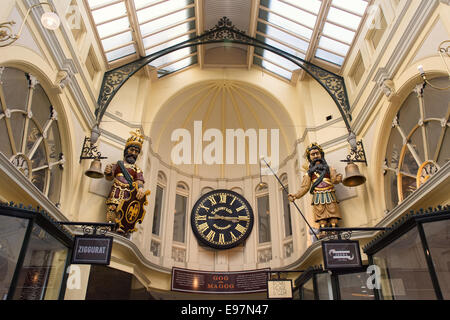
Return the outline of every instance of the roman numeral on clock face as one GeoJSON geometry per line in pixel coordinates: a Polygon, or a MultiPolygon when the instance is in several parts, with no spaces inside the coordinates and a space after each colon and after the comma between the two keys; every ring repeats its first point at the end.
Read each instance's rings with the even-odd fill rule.
{"type": "Polygon", "coordinates": [[[209,227],[207,223],[205,222],[199,225],[198,226],[198,231],[201,233],[208,229],[209,227]]]}
{"type": "Polygon", "coordinates": [[[243,227],[241,224],[237,224],[236,228],[235,226],[235,230],[236,230],[242,234],[244,234],[246,232],[247,228],[243,227]]]}
{"type": "Polygon", "coordinates": [[[211,205],[216,205],[217,203],[217,202],[214,198],[214,196],[210,196],[209,198],[208,196],[208,199],[211,203],[211,205]]]}
{"type": "Polygon", "coordinates": [[[212,241],[215,235],[215,231],[211,230],[210,231],[206,237],[205,237],[208,241],[212,241]]]}

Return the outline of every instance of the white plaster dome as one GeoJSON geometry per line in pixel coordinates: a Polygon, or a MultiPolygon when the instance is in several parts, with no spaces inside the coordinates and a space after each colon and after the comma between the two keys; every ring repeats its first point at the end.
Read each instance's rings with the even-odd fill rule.
{"type": "MultiPolygon", "coordinates": [[[[296,137],[294,124],[284,107],[269,93],[270,88],[263,88],[244,82],[233,80],[208,80],[190,86],[179,91],[166,101],[156,115],[152,123],[150,134],[152,149],[163,162],[176,168],[184,173],[209,179],[242,179],[242,177],[259,175],[259,160],[262,150],[260,144],[266,142],[268,157],[278,147],[279,154],[278,158],[281,165],[294,151],[294,145],[296,137]],[[230,155],[231,148],[227,147],[227,143],[231,143],[227,137],[227,133],[229,129],[236,133],[235,129],[240,129],[256,137],[256,143],[249,145],[250,138],[246,138],[245,149],[245,164],[239,164],[238,155],[242,156],[242,149],[238,149],[238,139],[234,138],[234,161],[227,163],[226,157],[230,155]],[[172,138],[173,133],[189,132],[191,149],[190,162],[192,164],[179,164],[173,155],[174,148],[181,148],[181,143],[185,143],[184,137],[172,138]],[[222,156],[214,151],[213,145],[218,147],[214,133],[220,135],[222,140],[223,152],[222,156]],[[217,160],[222,160],[222,164],[205,164],[207,155],[211,155],[217,160]],[[214,135],[209,140],[205,140],[208,134],[214,135]],[[276,136],[274,129],[278,130],[278,140],[276,136]],[[199,145],[200,138],[204,141],[199,145]],[[260,129],[266,129],[266,137],[264,131],[260,129]]],[[[182,152],[174,152],[181,156],[187,156],[182,152]]]]}

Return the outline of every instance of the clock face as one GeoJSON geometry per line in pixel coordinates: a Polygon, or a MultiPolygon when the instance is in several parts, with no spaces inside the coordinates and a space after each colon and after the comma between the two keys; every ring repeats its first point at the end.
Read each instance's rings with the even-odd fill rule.
{"type": "Polygon", "coordinates": [[[191,225],[194,233],[201,242],[216,249],[228,249],[236,246],[243,242],[250,234],[253,226],[254,220],[253,211],[247,200],[239,194],[233,191],[221,189],[209,192],[200,197],[194,206],[191,213],[191,225]]]}

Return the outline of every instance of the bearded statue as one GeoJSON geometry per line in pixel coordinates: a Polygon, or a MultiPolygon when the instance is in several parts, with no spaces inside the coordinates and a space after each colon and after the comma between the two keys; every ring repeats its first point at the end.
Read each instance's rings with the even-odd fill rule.
{"type": "MultiPolygon", "coordinates": [[[[321,227],[336,227],[338,222],[342,217],[339,209],[337,197],[336,198],[334,185],[342,182],[342,175],[337,173],[334,168],[329,167],[324,157],[324,152],[320,145],[313,143],[306,148],[305,156],[309,163],[308,172],[304,175],[300,189],[297,193],[288,195],[290,201],[303,197],[308,191],[312,196],[312,202],[314,218],[315,222],[321,227]]],[[[323,232],[320,236],[324,236],[323,232]]]]}

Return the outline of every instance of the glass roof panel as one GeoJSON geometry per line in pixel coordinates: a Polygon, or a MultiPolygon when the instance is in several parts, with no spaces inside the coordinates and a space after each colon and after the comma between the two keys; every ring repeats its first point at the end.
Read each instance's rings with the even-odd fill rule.
{"type": "Polygon", "coordinates": [[[325,18],[324,26],[319,39],[318,47],[314,56],[337,65],[342,66],[353,42],[354,38],[363,18],[368,6],[368,2],[365,0],[332,0],[327,16],[325,18]]]}
{"type": "Polygon", "coordinates": [[[176,38],[170,41],[165,42],[159,45],[157,45],[153,47],[148,48],[146,51],[146,55],[149,55],[160,51],[168,48],[175,45],[187,40],[195,36],[195,33],[191,33],[191,34],[176,38]]]}
{"type": "MultiPolygon", "coordinates": [[[[318,16],[322,2],[318,0],[301,1],[293,0],[260,0],[259,19],[257,26],[257,38],[262,41],[288,53],[304,59],[309,48],[314,28],[317,22],[318,16]]],[[[259,50],[260,59],[253,59],[255,63],[285,78],[292,75],[292,70],[298,69],[297,65],[266,50],[259,50]],[[284,68],[291,70],[289,71],[285,70],[284,68]]]]}
{"type": "Polygon", "coordinates": [[[332,63],[340,66],[342,65],[344,61],[344,57],[331,53],[321,49],[317,49],[316,53],[316,57],[332,63]]]}
{"type": "Polygon", "coordinates": [[[331,7],[328,14],[327,20],[351,29],[355,31],[356,31],[361,21],[361,17],[342,10],[332,7],[331,7]]]}
{"type": "Polygon", "coordinates": [[[177,26],[154,34],[150,36],[143,38],[144,46],[146,49],[152,46],[158,45],[158,44],[180,36],[190,31],[195,30],[195,21],[190,22],[181,24],[177,26]]]}
{"type": "Polygon", "coordinates": [[[280,42],[287,44],[304,52],[308,49],[309,43],[301,39],[271,26],[266,25],[262,23],[258,23],[258,31],[265,33],[267,36],[273,39],[277,39],[280,42]]]}
{"type": "Polygon", "coordinates": [[[124,17],[124,18],[119,19],[111,22],[102,24],[98,26],[97,25],[97,29],[100,39],[102,39],[106,37],[117,33],[122,32],[130,28],[130,23],[128,17],[124,17]]]}
{"type": "Polygon", "coordinates": [[[98,7],[102,5],[104,5],[108,3],[110,3],[114,0],[88,0],[89,7],[92,8],[98,7]]]}
{"type": "Polygon", "coordinates": [[[287,80],[290,80],[292,77],[292,73],[270,62],[266,60],[264,60],[256,56],[254,56],[254,63],[273,73],[278,75],[287,80]]]}
{"type": "Polygon", "coordinates": [[[195,55],[176,62],[170,65],[164,67],[160,69],[159,68],[157,72],[158,74],[158,78],[165,76],[174,72],[179,71],[185,68],[197,63],[197,56],[195,55]]]}
{"type": "Polygon", "coordinates": [[[142,9],[137,9],[137,14],[139,22],[142,22],[169,14],[184,8],[190,4],[194,1],[175,1],[171,1],[165,1],[157,3],[149,7],[142,9]]]}
{"type": "Polygon", "coordinates": [[[111,62],[113,61],[132,54],[136,53],[136,51],[134,45],[130,45],[123,47],[113,51],[106,53],[106,57],[109,62],[111,62]]]}
{"type": "Polygon", "coordinates": [[[349,30],[338,26],[328,22],[326,22],[324,26],[322,34],[329,37],[334,38],[338,37],[338,39],[349,44],[349,46],[352,42],[355,35],[355,32],[349,30]]]}
{"type": "Polygon", "coordinates": [[[305,27],[291,20],[289,20],[271,12],[270,13],[262,9],[259,16],[261,20],[262,19],[274,25],[276,25],[284,29],[299,35],[309,40],[311,38],[313,31],[312,29],[305,27]]]}
{"type": "Polygon", "coordinates": [[[367,1],[361,0],[333,0],[332,2],[332,6],[340,8],[354,13],[360,16],[363,16],[368,5],[367,1]]]}
{"type": "MultiPolygon", "coordinates": [[[[95,26],[107,61],[111,62],[129,55],[135,54],[136,58],[160,51],[190,38],[196,35],[195,0],[85,0],[91,10],[92,20],[95,26]],[[128,12],[127,8],[133,8],[133,12],[128,12]],[[132,32],[133,29],[142,32],[132,32]]],[[[184,58],[196,52],[196,48],[189,48],[173,52],[155,61],[157,68],[162,66],[165,68],[164,75],[170,70],[183,68],[183,63],[179,63],[178,60],[185,60],[184,63],[196,63],[198,58],[184,58]],[[169,68],[163,66],[175,63],[179,64],[169,68]]]]}
{"type": "Polygon", "coordinates": [[[112,20],[121,17],[128,14],[127,13],[126,7],[124,2],[120,2],[115,4],[101,8],[102,9],[94,10],[93,9],[92,14],[95,24],[100,24],[106,21],[112,20]]]}
{"type": "Polygon", "coordinates": [[[188,47],[186,48],[180,49],[165,55],[151,62],[150,65],[156,68],[160,68],[162,66],[167,65],[183,58],[191,54],[192,53],[196,52],[196,48],[194,47],[188,47]]]}
{"type": "Polygon", "coordinates": [[[101,41],[104,49],[106,51],[116,48],[124,44],[124,43],[128,43],[132,42],[132,32],[128,31],[112,37],[111,37],[101,41]]]}
{"type": "Polygon", "coordinates": [[[170,26],[186,20],[187,19],[194,16],[194,10],[186,9],[188,10],[182,10],[166,16],[141,24],[140,27],[143,37],[156,31],[170,26]]]}
{"type": "Polygon", "coordinates": [[[299,50],[295,50],[292,48],[286,46],[274,40],[267,38],[262,37],[261,35],[257,35],[256,38],[261,41],[265,42],[265,43],[283,51],[290,54],[303,59],[305,58],[305,54],[299,50]]]}
{"type": "Polygon", "coordinates": [[[283,1],[291,4],[291,5],[305,9],[305,10],[313,13],[316,15],[319,13],[322,2],[319,0],[297,1],[299,0],[285,0],[283,1]]]}
{"type": "Polygon", "coordinates": [[[278,66],[288,70],[292,72],[293,71],[300,68],[299,66],[289,60],[286,59],[277,54],[267,50],[259,49],[261,48],[256,48],[255,50],[255,54],[262,56],[260,57],[264,56],[264,59],[269,61],[278,66]]]}
{"type": "Polygon", "coordinates": [[[341,55],[345,57],[350,47],[347,45],[324,36],[322,36],[321,38],[320,36],[319,47],[325,49],[326,49],[335,53],[339,55],[341,55]]]}
{"type": "Polygon", "coordinates": [[[261,4],[264,5],[271,10],[276,13],[287,18],[291,19],[295,21],[301,21],[305,25],[311,28],[314,28],[317,16],[281,1],[277,0],[261,0],[261,4]]]}

